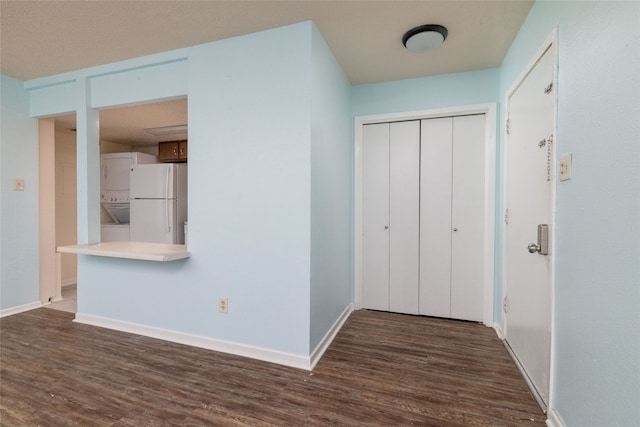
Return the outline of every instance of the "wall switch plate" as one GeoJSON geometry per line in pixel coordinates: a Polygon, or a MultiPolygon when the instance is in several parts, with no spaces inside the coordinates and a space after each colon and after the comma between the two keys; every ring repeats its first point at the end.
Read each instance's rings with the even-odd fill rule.
{"type": "Polygon", "coordinates": [[[564,181],[572,179],[572,155],[570,152],[569,154],[565,154],[561,156],[560,161],[560,181],[564,181]]]}
{"type": "Polygon", "coordinates": [[[16,178],[14,182],[14,191],[24,191],[24,179],[22,178],[16,178]]]}

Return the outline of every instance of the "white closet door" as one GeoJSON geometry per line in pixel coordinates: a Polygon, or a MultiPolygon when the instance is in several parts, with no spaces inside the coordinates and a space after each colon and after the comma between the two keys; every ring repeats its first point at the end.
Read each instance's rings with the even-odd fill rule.
{"type": "Polygon", "coordinates": [[[389,144],[389,123],[363,126],[363,163],[362,167],[363,193],[363,273],[362,304],[364,308],[389,311],[389,144]]]}
{"type": "Polygon", "coordinates": [[[484,141],[485,123],[485,115],[457,116],[453,120],[453,160],[452,223],[453,232],[452,236],[451,257],[452,261],[451,276],[451,317],[464,320],[483,321],[484,240],[484,185],[485,173],[484,169],[485,147],[484,141]]]}
{"type": "Polygon", "coordinates": [[[452,136],[453,118],[447,118],[421,120],[421,145],[420,237],[420,314],[441,317],[451,317],[451,229],[452,171],[452,136]]]}
{"type": "Polygon", "coordinates": [[[390,166],[389,175],[390,183],[389,192],[390,208],[389,249],[389,310],[393,312],[412,314],[419,314],[419,240],[420,220],[419,216],[420,182],[420,121],[415,121],[390,123],[390,166]]]}

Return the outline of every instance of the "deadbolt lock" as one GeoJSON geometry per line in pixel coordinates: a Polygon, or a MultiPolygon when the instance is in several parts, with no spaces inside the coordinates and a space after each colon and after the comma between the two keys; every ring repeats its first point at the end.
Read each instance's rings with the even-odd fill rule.
{"type": "Polygon", "coordinates": [[[530,243],[527,247],[528,251],[533,254],[538,253],[542,255],[549,255],[549,238],[550,226],[547,224],[539,224],[538,227],[537,239],[537,243],[530,243]]]}

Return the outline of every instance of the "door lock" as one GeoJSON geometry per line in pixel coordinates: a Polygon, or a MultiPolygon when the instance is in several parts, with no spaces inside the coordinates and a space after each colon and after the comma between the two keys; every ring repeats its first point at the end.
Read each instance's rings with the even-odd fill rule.
{"type": "Polygon", "coordinates": [[[530,243],[527,247],[528,251],[533,254],[535,253],[539,253],[542,255],[549,255],[549,232],[550,226],[547,224],[539,224],[538,227],[537,239],[537,243],[530,243]]]}

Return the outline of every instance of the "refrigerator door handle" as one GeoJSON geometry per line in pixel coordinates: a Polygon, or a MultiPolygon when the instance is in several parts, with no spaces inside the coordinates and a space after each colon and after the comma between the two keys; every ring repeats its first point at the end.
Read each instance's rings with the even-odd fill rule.
{"type": "Polygon", "coordinates": [[[170,232],[171,230],[170,224],[169,209],[169,199],[165,198],[165,212],[166,216],[167,232],[170,232]]]}
{"type": "Polygon", "coordinates": [[[171,232],[171,229],[169,213],[169,190],[170,174],[171,168],[168,167],[166,171],[166,175],[165,196],[165,208],[166,216],[167,232],[171,232]]]}
{"type": "Polygon", "coordinates": [[[169,192],[170,174],[171,168],[167,166],[166,173],[165,192],[165,199],[169,198],[169,192]]]}

